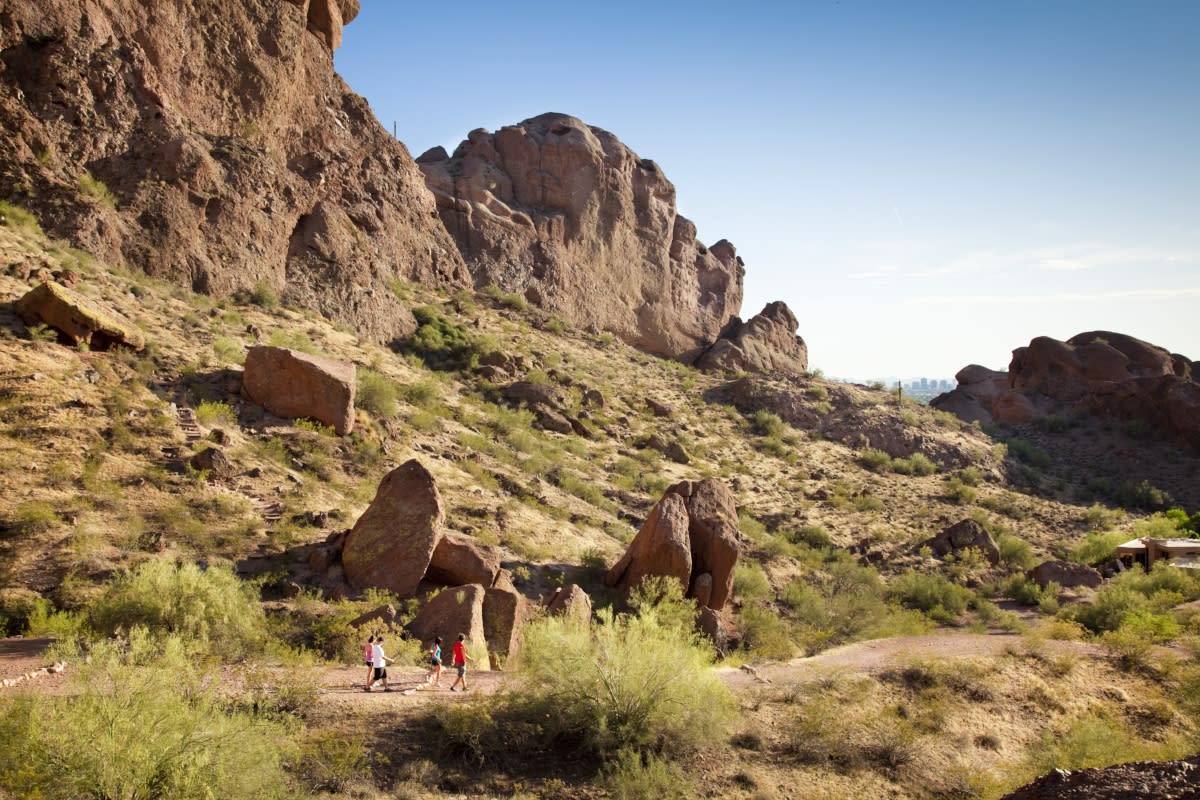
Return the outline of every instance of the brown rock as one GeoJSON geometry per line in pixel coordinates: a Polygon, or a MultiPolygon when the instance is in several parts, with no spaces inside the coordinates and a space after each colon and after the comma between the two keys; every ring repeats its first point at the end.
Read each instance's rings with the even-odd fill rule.
{"type": "Polygon", "coordinates": [[[387,288],[390,278],[458,286],[470,285],[470,277],[451,238],[437,219],[434,202],[406,148],[378,123],[365,100],[353,93],[334,72],[330,53],[340,40],[342,26],[357,15],[357,0],[248,0],[234,4],[210,0],[155,5],[47,0],[6,4],[0,19],[0,48],[11,66],[0,73],[0,164],[6,165],[5,192],[20,182],[28,187],[27,203],[51,238],[63,238],[108,262],[223,298],[261,283],[271,286],[287,303],[320,311],[375,341],[388,341],[413,330],[412,316],[387,288]],[[117,202],[98,201],[76,189],[85,168],[114,194],[117,202]],[[314,228],[324,228],[330,236],[313,236],[314,228]]]}
{"type": "Polygon", "coordinates": [[[670,417],[674,410],[668,405],[659,401],[652,397],[647,397],[645,401],[647,406],[655,417],[670,417]]]}
{"type": "Polygon", "coordinates": [[[500,554],[495,548],[460,534],[447,532],[441,537],[434,549],[425,578],[429,580],[448,585],[475,583],[488,587],[492,586],[500,570],[500,554]]]}
{"type": "Polygon", "coordinates": [[[585,623],[590,622],[592,615],[592,601],[585,591],[576,584],[571,584],[563,588],[559,588],[547,603],[548,612],[552,614],[561,614],[585,623]]]}
{"type": "MultiPolygon", "coordinates": [[[[485,632],[483,610],[485,599],[484,587],[474,584],[445,588],[426,601],[408,628],[422,641],[428,641],[439,635],[444,639],[444,648],[447,652],[459,634],[465,634],[468,653],[475,661],[470,666],[476,669],[491,669],[485,632]]],[[[450,658],[444,658],[444,663],[450,664],[450,658]]]]}
{"type": "Polygon", "coordinates": [[[483,623],[488,649],[493,661],[492,668],[499,669],[501,664],[514,660],[519,654],[522,637],[522,629],[527,613],[527,604],[524,597],[509,587],[495,586],[486,589],[483,607],[483,623]]]}
{"type": "Polygon", "coordinates": [[[564,434],[574,433],[574,427],[567,417],[550,409],[539,407],[535,412],[534,427],[544,430],[564,434]]]}
{"type": "Polygon", "coordinates": [[[65,287],[53,282],[46,282],[38,285],[16,301],[13,308],[27,325],[44,324],[54,329],[71,345],[85,344],[92,350],[107,350],[115,346],[122,346],[139,351],[145,347],[144,335],[136,326],[112,312],[100,309],[91,301],[65,287]]]}
{"type": "Polygon", "coordinates": [[[318,547],[310,552],[308,559],[308,565],[311,570],[319,575],[327,570],[335,562],[335,551],[327,547],[318,547]]]}
{"type": "Polygon", "coordinates": [[[234,472],[233,466],[223,452],[217,448],[209,447],[195,454],[189,459],[189,463],[194,470],[208,473],[210,478],[218,479],[230,477],[234,472]]]}
{"type": "Polygon", "coordinates": [[[684,465],[689,464],[691,459],[690,455],[682,444],[677,440],[671,442],[667,447],[664,454],[667,458],[676,463],[684,465]]]}
{"type": "Polygon", "coordinates": [[[965,519],[945,529],[940,533],[923,543],[923,546],[928,546],[936,556],[943,558],[951,554],[957,554],[969,548],[977,549],[992,565],[999,563],[1000,554],[997,545],[988,532],[973,519],[965,519]]]}
{"type": "Polygon", "coordinates": [[[703,635],[710,639],[718,650],[725,650],[727,639],[724,621],[721,612],[707,607],[702,607],[698,614],[696,627],[703,635]]]}
{"type": "Polygon", "coordinates": [[[276,415],[289,418],[310,418],[332,427],[339,436],[349,433],[354,425],[354,401],[356,386],[356,371],[354,365],[279,347],[255,346],[248,349],[244,371],[243,392],[251,400],[276,415]]]}
{"type": "Polygon", "coordinates": [[[1031,569],[1026,573],[1029,578],[1037,583],[1040,587],[1044,588],[1051,582],[1056,583],[1063,588],[1072,588],[1081,586],[1096,588],[1103,582],[1103,578],[1099,571],[1087,565],[1057,560],[1052,560],[1043,563],[1031,569]]]}
{"type": "Polygon", "coordinates": [[[421,579],[425,574],[442,533],[444,510],[433,476],[417,460],[410,460],[384,477],[371,504],[356,523],[345,540],[342,556],[346,579],[357,591],[372,587],[390,590],[401,598],[413,596],[421,579]]]}
{"type": "Polygon", "coordinates": [[[804,340],[796,334],[798,322],[785,303],[777,301],[769,304],[757,315],[744,324],[737,320],[732,331],[725,333],[696,362],[697,367],[707,370],[762,372],[775,372],[796,375],[803,375],[808,370],[808,352],[804,340]]]}
{"type": "Polygon", "coordinates": [[[993,402],[992,409],[992,414],[995,419],[1005,422],[1019,424],[1026,424],[1031,422],[1037,417],[1037,411],[1032,401],[1023,393],[1013,390],[1009,390],[998,395],[993,402]]]}
{"type": "Polygon", "coordinates": [[[739,534],[736,501],[730,489],[716,478],[706,478],[698,482],[685,481],[668,488],[667,492],[685,496],[689,519],[689,535],[691,543],[693,575],[710,574],[712,579],[712,591],[708,607],[721,610],[732,595],[733,574],[739,553],[739,534]]]}
{"type": "Polygon", "coordinates": [[[390,625],[396,620],[396,608],[390,604],[385,604],[380,606],[361,615],[352,620],[348,624],[352,627],[359,628],[372,623],[380,623],[385,626],[390,625]]]}
{"type": "Polygon", "coordinates": [[[676,213],[674,188],[654,162],[640,158],[609,133],[566,115],[550,113],[492,133],[474,130],[449,158],[435,149],[421,156],[420,165],[446,227],[458,243],[478,286],[493,284],[522,295],[579,328],[610,331],[632,345],[662,355],[690,362],[714,340],[740,307],[744,269],[732,246],[721,241],[710,249],[697,242],[695,225],[676,213]]]}
{"type": "Polygon", "coordinates": [[[516,381],[503,389],[504,397],[511,402],[526,405],[531,408],[541,407],[553,410],[561,408],[566,402],[566,396],[563,391],[552,385],[535,383],[527,381],[516,381]]]}
{"type": "Polygon", "coordinates": [[[653,508],[624,555],[606,574],[604,582],[608,587],[617,586],[627,591],[635,587],[647,576],[655,575],[676,578],[680,583],[683,591],[687,592],[692,576],[692,562],[688,512],[683,498],[674,494],[666,494],[653,508]]]}
{"type": "Polygon", "coordinates": [[[712,577],[709,573],[704,573],[699,575],[693,580],[692,593],[699,606],[703,609],[708,607],[711,601],[712,585],[712,577]]]}

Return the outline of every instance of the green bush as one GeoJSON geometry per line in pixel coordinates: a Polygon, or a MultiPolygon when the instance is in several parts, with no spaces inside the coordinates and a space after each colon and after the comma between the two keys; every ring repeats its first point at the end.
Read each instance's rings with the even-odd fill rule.
{"type": "Polygon", "coordinates": [[[196,406],[195,413],[197,421],[206,426],[223,425],[235,428],[238,424],[238,417],[236,411],[228,404],[223,402],[203,401],[196,406]]]}
{"type": "Polygon", "coordinates": [[[1171,504],[1172,498],[1168,493],[1151,485],[1146,479],[1139,482],[1126,481],[1120,484],[1113,492],[1112,497],[1115,502],[1122,506],[1150,510],[1162,509],[1171,504]]]}
{"type": "Polygon", "coordinates": [[[54,610],[49,600],[38,598],[27,616],[25,635],[39,637],[51,637],[65,641],[73,640],[80,634],[84,621],[82,615],[70,611],[54,610]]]}
{"type": "Polygon", "coordinates": [[[607,770],[606,782],[613,800],[684,800],[693,796],[692,789],[682,767],[668,760],[625,748],[619,752],[607,770]]]}
{"type": "Polygon", "coordinates": [[[7,226],[29,230],[38,233],[42,233],[36,217],[32,213],[21,207],[5,201],[0,200],[0,217],[3,217],[7,226]]]}
{"type": "Polygon", "coordinates": [[[896,577],[888,589],[889,596],[905,607],[919,610],[938,622],[951,622],[964,612],[973,594],[970,590],[951,582],[940,575],[915,572],[906,572],[896,577]]]}
{"type": "Polygon", "coordinates": [[[295,750],[287,727],[254,714],[230,710],[229,699],[218,694],[219,681],[200,672],[179,637],[151,637],[141,628],[131,630],[127,650],[110,641],[95,644],[88,659],[71,658],[71,691],[63,697],[29,692],[0,702],[0,787],[17,797],[176,798],[191,800],[294,797],[296,792],[282,766],[295,750]]]}
{"type": "Polygon", "coordinates": [[[278,295],[270,284],[264,281],[256,284],[248,294],[247,299],[251,304],[256,305],[267,310],[277,309],[280,303],[278,295]]]}
{"type": "Polygon", "coordinates": [[[785,430],[785,422],[776,414],[763,410],[758,410],[752,415],[749,421],[750,430],[757,435],[767,437],[780,438],[785,430]]]}
{"type": "Polygon", "coordinates": [[[767,598],[773,594],[765,572],[759,564],[751,560],[742,559],[736,565],[734,571],[733,590],[735,595],[747,600],[767,598]]]}
{"type": "Polygon", "coordinates": [[[1028,465],[1043,470],[1051,464],[1051,459],[1047,453],[1035,445],[1019,438],[1013,438],[1006,441],[1008,454],[1028,465]]]}
{"type": "Polygon", "coordinates": [[[997,544],[1001,563],[1012,569],[1026,570],[1034,566],[1035,558],[1029,543],[1011,534],[1002,533],[997,538],[997,544]]]}
{"type": "Polygon", "coordinates": [[[1110,560],[1115,556],[1117,547],[1131,537],[1127,534],[1119,531],[1110,531],[1103,533],[1089,533],[1082,543],[1073,548],[1070,554],[1070,560],[1080,563],[1091,565],[1097,565],[1110,560]]]}
{"type": "Polygon", "coordinates": [[[859,453],[858,458],[859,463],[866,468],[875,471],[886,471],[891,468],[892,462],[892,457],[887,453],[881,450],[873,448],[868,448],[859,453]]]}
{"type": "Polygon", "coordinates": [[[528,307],[527,301],[520,295],[516,293],[504,292],[498,287],[493,284],[489,284],[482,289],[481,293],[503,307],[518,311],[525,311],[528,307]]]}
{"type": "Polygon", "coordinates": [[[103,181],[94,177],[90,172],[84,171],[78,179],[77,186],[80,195],[91,199],[102,205],[114,210],[117,208],[117,197],[106,185],[103,181]]]}
{"type": "Polygon", "coordinates": [[[955,502],[964,505],[974,503],[977,498],[977,490],[971,486],[967,485],[959,476],[955,475],[947,477],[946,484],[947,496],[955,502]]]}
{"type": "Polygon", "coordinates": [[[363,368],[358,370],[356,400],[357,405],[377,417],[384,419],[394,417],[398,411],[399,389],[394,381],[375,371],[363,368]]]}
{"type": "Polygon", "coordinates": [[[145,626],[157,635],[172,634],[182,637],[201,651],[206,650],[227,658],[237,658],[261,650],[266,638],[265,618],[254,586],[242,581],[228,568],[214,566],[204,571],[194,564],[176,566],[163,560],[151,560],[113,582],[88,610],[88,626],[101,635],[109,635],[138,626],[145,626]]]}
{"type": "Polygon", "coordinates": [[[1084,512],[1083,520],[1089,531],[1100,531],[1113,527],[1126,515],[1122,509],[1109,509],[1099,503],[1095,503],[1084,512]]]}
{"type": "Polygon", "coordinates": [[[454,371],[471,369],[478,365],[480,349],[476,341],[463,326],[450,320],[437,309],[430,306],[423,306],[412,309],[418,324],[417,331],[399,343],[402,350],[418,356],[429,368],[442,371],[454,371]]]}

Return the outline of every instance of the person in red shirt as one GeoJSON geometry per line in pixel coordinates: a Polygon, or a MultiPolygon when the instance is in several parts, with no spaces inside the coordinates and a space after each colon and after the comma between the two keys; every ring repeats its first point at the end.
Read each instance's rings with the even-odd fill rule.
{"type": "Polygon", "coordinates": [[[460,633],[455,644],[453,646],[453,664],[456,669],[457,675],[449,690],[455,691],[457,686],[461,684],[463,692],[467,691],[467,686],[465,682],[466,668],[466,662],[475,660],[467,653],[465,642],[465,635],[460,633]]]}

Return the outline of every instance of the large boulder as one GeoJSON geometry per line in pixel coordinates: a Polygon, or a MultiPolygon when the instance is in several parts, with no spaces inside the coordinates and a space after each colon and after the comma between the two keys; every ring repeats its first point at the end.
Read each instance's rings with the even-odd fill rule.
{"type": "Polygon", "coordinates": [[[985,424],[993,422],[993,404],[999,395],[1010,390],[1008,372],[992,370],[976,364],[966,366],[955,375],[957,385],[955,389],[934,398],[929,402],[931,406],[954,414],[966,422],[979,422],[985,424]]]}
{"type": "Polygon", "coordinates": [[[54,329],[62,339],[73,346],[84,345],[93,350],[107,350],[115,346],[122,346],[139,351],[145,347],[145,336],[135,325],[114,312],[102,309],[72,290],[53,282],[43,282],[15,301],[14,309],[26,325],[44,324],[54,329]]]}
{"type": "Polygon", "coordinates": [[[430,563],[441,536],[444,519],[443,504],[433,477],[415,458],[394,469],[381,481],[374,499],[347,536],[343,545],[342,558],[345,579],[354,589],[361,590],[372,587],[389,590],[400,597],[413,597],[430,563]]]}
{"type": "Polygon", "coordinates": [[[733,494],[725,485],[712,477],[697,482],[685,481],[668,488],[621,559],[605,576],[605,584],[627,590],[634,587],[647,576],[660,575],[678,579],[688,596],[715,610],[721,610],[731,597],[734,568],[740,551],[736,504],[733,494]]]}
{"type": "Polygon", "coordinates": [[[465,634],[468,653],[474,660],[469,666],[476,669],[491,669],[484,623],[485,589],[474,584],[445,588],[427,600],[408,627],[411,632],[425,643],[440,635],[443,640],[443,662],[448,665],[452,663],[449,654],[452,645],[459,634],[465,634]]]}
{"type": "Polygon", "coordinates": [[[356,365],[279,347],[255,346],[248,349],[241,390],[251,400],[276,415],[289,418],[311,418],[330,426],[339,435],[349,434],[354,424],[354,402],[356,387],[356,365]]]}
{"type": "Polygon", "coordinates": [[[957,555],[968,549],[978,550],[992,565],[999,563],[1000,557],[999,549],[992,537],[979,523],[972,519],[965,519],[948,527],[935,536],[924,542],[922,546],[928,546],[935,555],[943,558],[950,555],[957,555]]]}
{"type": "Polygon", "coordinates": [[[564,114],[548,113],[496,131],[473,130],[451,155],[438,147],[417,158],[444,224],[457,243],[479,287],[490,283],[519,294],[580,328],[609,331],[633,345],[654,353],[691,362],[715,340],[741,307],[744,267],[730,243],[722,241],[709,248],[697,241],[695,224],[677,214],[674,188],[654,162],[639,157],[612,134],[564,114]]]}
{"type": "Polygon", "coordinates": [[[583,589],[576,584],[570,584],[565,587],[560,587],[547,601],[547,610],[549,614],[563,615],[581,622],[586,623],[591,621],[593,606],[590,596],[583,589]]]}
{"type": "Polygon", "coordinates": [[[524,597],[510,586],[498,585],[485,589],[483,608],[483,626],[493,669],[499,669],[503,663],[513,660],[518,656],[522,639],[522,630],[528,611],[528,605],[524,597]]]}
{"type": "Polygon", "coordinates": [[[770,373],[775,372],[797,375],[804,374],[808,368],[808,351],[804,340],[796,334],[798,322],[785,303],[777,301],[768,304],[763,311],[745,323],[732,326],[733,330],[726,332],[696,362],[697,367],[707,370],[741,371],[770,373]]]}
{"type": "Polygon", "coordinates": [[[426,574],[426,579],[448,585],[474,583],[489,587],[493,584],[500,570],[500,554],[495,548],[460,534],[448,532],[441,537],[434,550],[426,574]]]}
{"type": "Polygon", "coordinates": [[[1098,587],[1103,581],[1102,573],[1087,565],[1057,560],[1049,560],[1027,571],[1027,576],[1041,587],[1044,588],[1052,582],[1063,588],[1073,588],[1081,586],[1092,588],[1098,587]]]}

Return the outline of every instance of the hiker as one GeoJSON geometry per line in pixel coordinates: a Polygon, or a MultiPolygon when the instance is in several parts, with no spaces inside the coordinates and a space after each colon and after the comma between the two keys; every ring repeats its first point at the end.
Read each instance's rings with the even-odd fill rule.
{"type": "Polygon", "coordinates": [[[373,646],[375,638],[373,635],[368,637],[363,650],[365,664],[368,671],[366,685],[368,689],[372,683],[373,669],[373,646]]]}
{"type": "Polygon", "coordinates": [[[467,652],[465,644],[465,634],[460,633],[453,647],[453,664],[457,671],[457,677],[450,687],[450,691],[455,691],[457,686],[461,684],[463,692],[467,691],[467,686],[465,681],[466,667],[466,661],[475,661],[467,652]]]}
{"type": "Polygon", "coordinates": [[[442,653],[441,649],[442,641],[441,637],[435,637],[429,649],[430,663],[430,668],[427,683],[436,689],[440,684],[440,677],[442,669],[442,653]]]}
{"type": "Polygon", "coordinates": [[[380,636],[376,638],[373,648],[373,679],[366,687],[364,691],[370,692],[375,683],[382,681],[385,693],[393,691],[388,685],[386,666],[394,661],[386,656],[383,647],[384,638],[380,636]]]}

